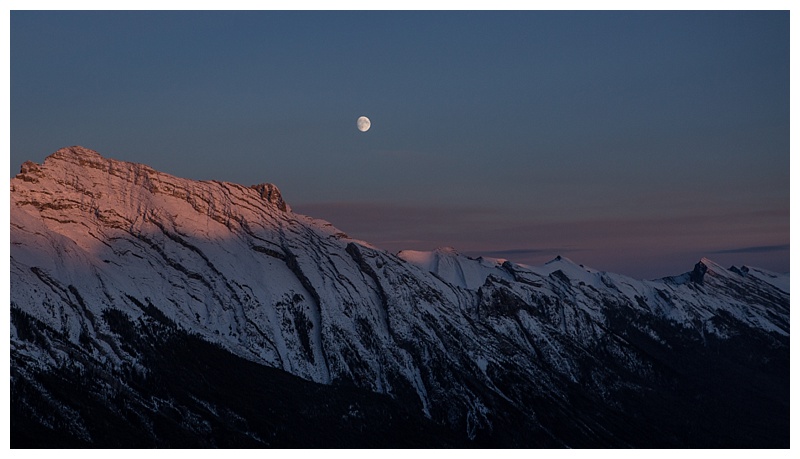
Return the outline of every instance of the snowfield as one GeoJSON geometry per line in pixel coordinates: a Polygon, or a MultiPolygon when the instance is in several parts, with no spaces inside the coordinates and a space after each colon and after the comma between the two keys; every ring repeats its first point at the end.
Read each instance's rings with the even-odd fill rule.
{"type": "MultiPolygon", "coordinates": [[[[586,268],[561,256],[538,268],[502,260],[465,257],[449,247],[430,252],[404,251],[394,255],[347,236],[327,222],[293,213],[272,184],[248,187],[231,183],[180,179],[142,165],[107,159],[88,149],[74,147],[58,150],[40,165],[28,162],[11,182],[11,310],[31,319],[11,320],[12,381],[34,381],[38,374],[61,371],[64,365],[111,374],[151,373],[143,353],[126,343],[112,312],[135,324],[145,324],[157,315],[185,332],[245,360],[327,386],[345,385],[399,399],[422,415],[472,441],[496,437],[511,425],[523,430],[532,444],[555,446],[607,445],[638,446],[635,439],[663,436],[661,445],[681,445],[681,429],[666,421],[643,433],[624,426],[643,423],[625,418],[647,393],[684,386],[711,401],[699,373],[705,355],[753,347],[754,362],[740,363],[749,369],[771,365],[770,355],[788,355],[789,321],[789,276],[750,267],[727,269],[706,258],[676,277],[645,281],[586,268]],[[682,356],[694,353],[692,366],[679,367],[682,356]]],[[[86,415],[54,402],[83,438],[93,438],[86,415]]],[[[108,396],[138,389],[125,379],[107,387],[108,396]]],[[[32,384],[44,400],[56,399],[46,386],[32,384]]],[[[783,400],[773,392],[764,395],[780,408],[783,400]]],[[[672,414],[678,418],[698,408],[686,407],[672,414]]],[[[782,414],[761,416],[782,423],[782,414]]]]}

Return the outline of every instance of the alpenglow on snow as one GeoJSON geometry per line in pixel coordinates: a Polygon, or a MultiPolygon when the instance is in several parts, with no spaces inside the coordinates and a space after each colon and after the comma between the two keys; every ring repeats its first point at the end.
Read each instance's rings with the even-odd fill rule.
{"type": "Polygon", "coordinates": [[[26,162],[11,183],[11,437],[12,447],[658,447],[789,447],[789,277],[751,267],[725,268],[705,258],[675,277],[645,281],[583,267],[562,256],[538,268],[496,259],[467,257],[452,249],[392,254],[350,237],[329,223],[294,213],[273,184],[246,186],[224,182],[181,179],[140,164],[118,161],[79,146],[58,150],[41,164],[26,162]]]}

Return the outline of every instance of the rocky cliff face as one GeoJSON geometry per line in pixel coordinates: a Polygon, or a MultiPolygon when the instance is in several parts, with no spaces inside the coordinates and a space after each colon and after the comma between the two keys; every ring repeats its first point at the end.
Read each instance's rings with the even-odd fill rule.
{"type": "Polygon", "coordinates": [[[728,270],[704,258],[686,275],[645,282],[587,268],[560,257],[539,268],[501,260],[468,258],[453,251],[387,253],[349,237],[326,222],[292,213],[274,185],[243,186],[224,182],[198,182],[170,176],[143,165],[112,160],[78,146],[54,152],[41,166],[27,161],[11,184],[11,309],[12,445],[174,446],[718,446],[789,446],[789,297],[786,277],[745,267],[728,270]]]}

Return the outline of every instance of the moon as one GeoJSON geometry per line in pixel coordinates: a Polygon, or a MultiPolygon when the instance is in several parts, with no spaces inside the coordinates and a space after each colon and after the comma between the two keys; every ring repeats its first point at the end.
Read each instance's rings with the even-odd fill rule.
{"type": "Polygon", "coordinates": [[[362,116],[357,119],[357,127],[361,132],[365,132],[370,129],[371,123],[369,119],[365,116],[362,116]]]}

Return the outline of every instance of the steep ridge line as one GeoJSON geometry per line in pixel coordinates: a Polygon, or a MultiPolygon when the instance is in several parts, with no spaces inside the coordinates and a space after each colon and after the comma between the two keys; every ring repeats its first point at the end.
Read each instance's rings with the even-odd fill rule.
{"type": "MultiPolygon", "coordinates": [[[[247,187],[223,182],[197,182],[171,176],[141,165],[106,159],[92,151],[77,147],[59,150],[40,165],[26,162],[11,183],[11,300],[14,319],[11,332],[14,416],[53,438],[85,432],[95,439],[100,429],[84,411],[58,407],[91,406],[113,425],[123,425],[131,419],[173,419],[169,432],[155,429],[145,435],[154,441],[176,435],[199,438],[221,419],[204,407],[267,429],[251,433],[261,439],[288,434],[260,421],[230,394],[162,392],[157,378],[181,378],[166,368],[170,363],[202,378],[211,378],[199,361],[190,368],[170,359],[184,346],[207,349],[196,340],[262,367],[280,369],[343,395],[351,388],[386,395],[461,440],[460,445],[578,447],[618,446],[773,447],[788,444],[788,386],[789,296],[776,273],[727,270],[703,258],[704,273],[647,281],[596,271],[560,257],[539,268],[506,261],[465,257],[452,249],[396,256],[352,239],[328,223],[293,213],[274,186],[247,187]],[[54,417],[74,423],[73,430],[41,424],[43,400],[54,417]],[[65,393],[63,388],[87,379],[86,374],[99,375],[90,392],[65,393]],[[142,339],[173,343],[174,349],[155,350],[142,339]],[[128,402],[136,414],[118,407],[128,402]]],[[[346,407],[313,420],[351,425],[368,407],[346,407]]],[[[255,372],[249,365],[239,362],[230,371],[255,372]]],[[[240,432],[236,424],[222,422],[230,432],[240,432]]]]}

